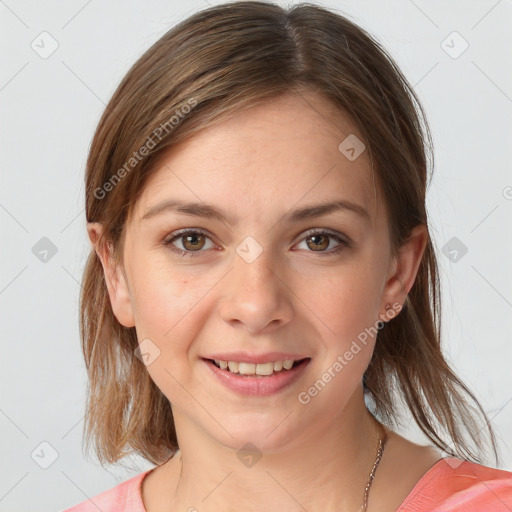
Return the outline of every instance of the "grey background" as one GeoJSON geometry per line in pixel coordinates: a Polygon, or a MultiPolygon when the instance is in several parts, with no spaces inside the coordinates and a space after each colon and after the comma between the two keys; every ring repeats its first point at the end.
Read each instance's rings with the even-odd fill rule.
{"type": "MultiPolygon", "coordinates": [[[[85,458],[81,447],[85,398],[86,375],[78,337],[78,301],[82,271],[89,248],[85,227],[83,178],[85,159],[95,127],[106,103],[132,62],[171,27],[193,12],[218,2],[207,1],[88,1],[47,2],[0,0],[1,65],[0,70],[0,223],[1,237],[0,296],[2,356],[0,360],[0,511],[41,511],[66,509],[153,466],[139,458],[132,458],[130,468],[101,468],[94,457],[85,458]],[[59,45],[53,54],[40,56],[51,49],[52,39],[59,45]],[[49,250],[45,261],[41,261],[44,248],[49,250]]],[[[511,377],[512,285],[512,193],[511,155],[512,84],[512,0],[450,1],[332,1],[320,4],[341,10],[377,37],[393,55],[424,103],[434,136],[436,167],[428,198],[434,240],[438,249],[444,301],[444,350],[457,372],[478,396],[497,430],[504,468],[512,469],[512,381],[511,377]]],[[[418,442],[426,441],[413,426],[405,424],[402,434],[418,442]]]]}

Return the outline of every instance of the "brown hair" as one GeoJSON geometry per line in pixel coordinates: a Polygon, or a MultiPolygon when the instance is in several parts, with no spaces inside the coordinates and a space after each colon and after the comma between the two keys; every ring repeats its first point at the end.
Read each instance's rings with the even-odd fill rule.
{"type": "MultiPolygon", "coordinates": [[[[166,149],[233,113],[282,95],[310,89],[330,101],[334,110],[349,115],[365,143],[389,212],[391,244],[394,252],[406,241],[414,225],[428,225],[425,204],[428,160],[433,164],[432,140],[426,117],[417,96],[391,57],[372,36],[344,16],[307,2],[285,9],[272,3],[244,1],[219,5],[197,12],[167,32],[134,63],[113,95],[94,134],[86,167],[86,221],[102,223],[104,229],[99,243],[108,242],[115,263],[121,265],[126,222],[148,178],[166,149]]],[[[481,415],[498,462],[495,434],[478,400],[451,369],[440,350],[441,320],[439,276],[433,244],[430,235],[416,278],[399,315],[379,331],[373,357],[363,377],[365,396],[374,406],[374,414],[390,426],[398,424],[400,398],[418,425],[433,443],[451,455],[482,464],[483,443],[476,416],[481,415]],[[445,432],[455,449],[442,437],[445,432]]],[[[80,303],[80,333],[89,381],[86,429],[87,442],[94,438],[99,461],[112,463],[134,452],[158,466],[173,456],[178,448],[170,404],[134,353],[138,346],[135,328],[125,328],[117,320],[112,311],[101,262],[93,249],[85,265],[80,303]]]]}

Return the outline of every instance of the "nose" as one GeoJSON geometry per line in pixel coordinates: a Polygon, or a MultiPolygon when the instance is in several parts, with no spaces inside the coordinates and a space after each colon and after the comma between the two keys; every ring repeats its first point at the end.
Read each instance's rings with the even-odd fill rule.
{"type": "Polygon", "coordinates": [[[226,277],[220,308],[220,313],[224,321],[235,327],[244,327],[249,333],[253,334],[262,332],[266,333],[284,326],[293,318],[292,299],[293,295],[290,284],[286,280],[286,276],[277,269],[271,253],[264,251],[253,261],[247,261],[237,254],[234,256],[233,267],[226,277]]]}

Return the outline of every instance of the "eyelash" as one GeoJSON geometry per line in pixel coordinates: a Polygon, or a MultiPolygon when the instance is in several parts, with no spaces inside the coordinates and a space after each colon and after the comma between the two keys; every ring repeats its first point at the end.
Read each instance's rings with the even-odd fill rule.
{"type": "MultiPolygon", "coordinates": [[[[174,240],[181,238],[185,235],[190,234],[201,234],[211,239],[210,235],[205,231],[199,228],[193,229],[188,228],[172,233],[170,238],[168,238],[164,241],[164,245],[168,247],[173,252],[183,257],[194,257],[198,254],[205,251],[197,250],[199,251],[186,251],[176,248],[173,244],[174,240]]],[[[339,243],[339,246],[329,252],[321,251],[307,251],[310,252],[317,252],[321,256],[334,256],[338,254],[343,250],[351,247],[352,246],[351,242],[342,238],[330,231],[323,229],[314,229],[305,233],[304,238],[300,240],[316,235],[326,235],[336,239],[339,243]]]]}

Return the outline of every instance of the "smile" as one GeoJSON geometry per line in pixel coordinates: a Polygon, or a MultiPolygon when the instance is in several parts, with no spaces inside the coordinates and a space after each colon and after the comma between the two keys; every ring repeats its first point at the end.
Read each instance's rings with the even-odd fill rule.
{"type": "Polygon", "coordinates": [[[204,364],[216,381],[238,395],[253,396],[269,396],[288,388],[301,377],[305,375],[306,370],[311,362],[311,357],[294,360],[290,359],[271,361],[263,363],[253,363],[202,358],[204,364]]]}
{"type": "Polygon", "coordinates": [[[248,362],[223,361],[215,359],[216,360],[211,360],[215,366],[223,370],[226,370],[234,374],[249,375],[268,376],[278,372],[291,370],[296,365],[305,360],[306,359],[294,360],[289,359],[257,364],[248,362]]]}

